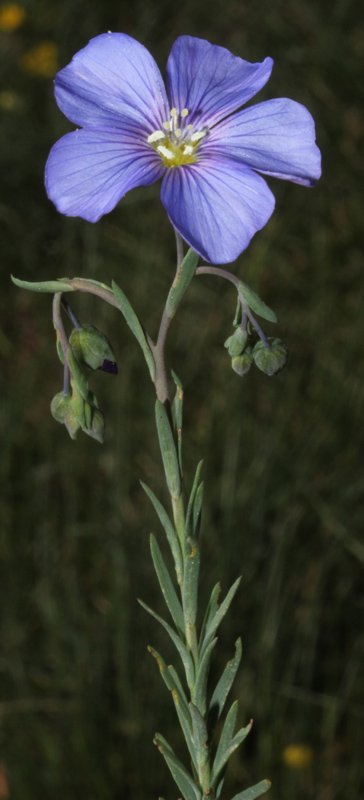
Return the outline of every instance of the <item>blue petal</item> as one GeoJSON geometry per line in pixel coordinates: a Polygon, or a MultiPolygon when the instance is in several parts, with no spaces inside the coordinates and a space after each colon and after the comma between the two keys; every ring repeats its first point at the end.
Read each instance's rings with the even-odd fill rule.
{"type": "Polygon", "coordinates": [[[206,260],[214,264],[232,262],[247,247],[254,234],[266,224],[274,209],[274,198],[264,179],[246,167],[228,158],[210,156],[204,157],[196,164],[167,170],[162,183],[161,199],[173,225],[190,246],[194,249],[206,260]]]}
{"type": "Polygon", "coordinates": [[[70,63],[57,74],[55,82],[55,94],[58,105],[67,118],[76,124],[84,127],[101,128],[122,126],[124,121],[134,122],[137,129],[141,127],[147,134],[160,127],[169,114],[164,84],[159,70],[153,58],[145,47],[128,35],[117,33],[109,33],[97,36],[75,55],[70,63]]]}
{"type": "Polygon", "coordinates": [[[132,188],[151,184],[161,177],[163,170],[160,159],[151,148],[135,141],[134,137],[118,131],[93,131],[81,129],[65,135],[52,147],[46,166],[45,179],[47,194],[61,213],[70,216],[79,216],[91,222],[95,222],[114,208],[120,199],[132,188]]]}
{"type": "Polygon", "coordinates": [[[189,121],[208,125],[216,122],[242,106],[256,94],[269,80],[273,64],[272,59],[267,58],[261,63],[251,63],[233,55],[226,49],[212,44],[205,40],[188,36],[182,36],[177,39],[172,48],[167,65],[169,98],[172,105],[180,111],[184,108],[188,108],[190,112],[189,121]]]}
{"type": "Polygon", "coordinates": [[[310,185],[321,176],[321,154],[315,142],[315,126],[311,115],[303,105],[285,98],[280,98],[261,103],[239,112],[218,124],[211,132],[205,146],[209,152],[222,153],[234,158],[265,174],[306,185],[310,185]]]}

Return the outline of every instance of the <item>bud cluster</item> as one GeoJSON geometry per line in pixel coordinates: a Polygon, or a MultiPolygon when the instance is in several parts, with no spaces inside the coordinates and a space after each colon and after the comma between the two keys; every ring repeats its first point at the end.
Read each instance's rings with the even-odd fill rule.
{"type": "Polygon", "coordinates": [[[270,337],[259,338],[258,341],[252,341],[253,336],[253,332],[249,323],[245,325],[242,323],[236,325],[234,333],[225,341],[224,345],[231,359],[232,370],[242,377],[250,370],[253,362],[257,368],[268,376],[272,376],[279,372],[285,365],[287,357],[287,350],[281,339],[270,337]]]}

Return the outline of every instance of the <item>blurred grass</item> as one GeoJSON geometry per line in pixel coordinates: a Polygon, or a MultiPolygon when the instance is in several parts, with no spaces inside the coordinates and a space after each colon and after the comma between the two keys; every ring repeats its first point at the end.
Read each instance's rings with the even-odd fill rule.
{"type": "Polygon", "coordinates": [[[137,594],[160,604],[148,556],[147,533],[156,523],[139,486],[139,476],[161,491],[161,472],[152,421],[152,392],[137,350],[121,320],[95,301],[79,298],[78,313],[107,331],[119,353],[120,377],[95,376],[108,421],[107,439],[103,448],[84,438],[73,444],[49,416],[49,402],[62,380],[55,356],[48,299],[15,291],[8,279],[10,271],[26,279],[78,274],[108,280],[115,276],[151,328],[155,329],[174,263],[173,239],[158,199],[158,188],[135,192],[97,226],[59,217],[44,196],[42,173],[49,147],[68,127],[55,106],[49,74],[49,52],[62,66],[90,36],[108,29],[125,31],[146,43],[163,65],[175,36],[186,31],[226,46],[249,60],[273,55],[277,65],[263,97],[286,95],[306,103],[315,117],[324,160],[324,177],[314,192],[271,181],[277,200],[276,214],[235,267],[278,312],[280,333],[291,349],[288,368],[273,381],[253,372],[242,382],[232,373],[222,343],[230,331],[234,299],[230,288],[206,277],[195,280],[170,336],[170,355],[186,389],[185,459],[189,476],[198,458],[205,454],[206,496],[203,532],[203,598],[212,582],[222,577],[225,588],[241,571],[244,581],[229,624],[225,625],[215,663],[216,674],[232,651],[234,639],[242,632],[246,654],[237,684],[242,721],[253,715],[256,727],[229,771],[231,793],[268,774],[273,779],[272,800],[363,800],[363,554],[362,531],[363,374],[362,191],[363,91],[359,68],[364,54],[364,23],[350,0],[260,3],[216,0],[181,4],[84,0],[29,0],[22,23],[10,31],[0,30],[1,67],[0,114],[2,269],[1,361],[0,562],[1,566],[0,689],[0,795],[20,800],[88,796],[90,800],[169,795],[174,790],[150,739],[157,728],[174,738],[175,722],[170,704],[145,648],[149,641],[168,654],[168,643],[135,603],[137,594]]]}

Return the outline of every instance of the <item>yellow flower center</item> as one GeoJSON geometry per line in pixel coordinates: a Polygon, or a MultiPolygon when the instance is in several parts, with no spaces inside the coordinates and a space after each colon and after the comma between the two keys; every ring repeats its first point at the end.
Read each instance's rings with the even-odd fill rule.
{"type": "Polygon", "coordinates": [[[186,123],[189,112],[185,107],[180,113],[176,108],[172,108],[170,112],[170,119],[163,123],[163,129],[156,130],[147,137],[147,141],[153,148],[157,152],[165,166],[170,168],[195,163],[197,159],[197,153],[199,146],[208,133],[208,129],[204,128],[199,130],[194,130],[194,126],[186,123]]]}

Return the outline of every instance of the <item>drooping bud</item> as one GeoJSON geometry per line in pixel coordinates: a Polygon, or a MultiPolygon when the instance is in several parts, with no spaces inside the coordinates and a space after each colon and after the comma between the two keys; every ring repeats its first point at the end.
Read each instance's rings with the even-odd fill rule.
{"type": "Polygon", "coordinates": [[[271,376],[279,372],[285,365],[287,358],[287,350],[281,339],[274,338],[269,340],[269,347],[262,341],[258,341],[254,347],[253,352],[254,361],[257,367],[263,372],[269,376],[271,376]]]}
{"type": "Polygon", "coordinates": [[[50,408],[53,418],[58,422],[65,425],[69,434],[72,439],[76,439],[76,434],[80,427],[80,423],[78,417],[74,412],[71,395],[63,392],[59,392],[52,399],[50,408]]]}
{"type": "Polygon", "coordinates": [[[240,355],[234,356],[231,362],[232,369],[241,377],[245,375],[249,371],[251,366],[253,362],[253,356],[252,358],[251,347],[244,352],[240,355]]]}
{"type": "Polygon", "coordinates": [[[228,352],[231,357],[238,356],[244,351],[248,338],[248,334],[246,330],[238,326],[233,334],[225,341],[224,345],[228,350],[228,352]]]}
{"type": "Polygon", "coordinates": [[[99,369],[113,374],[117,374],[117,368],[116,359],[110,343],[106,336],[95,327],[91,325],[84,325],[73,330],[70,337],[70,344],[75,355],[79,362],[85,364],[93,370],[99,369]]]}

